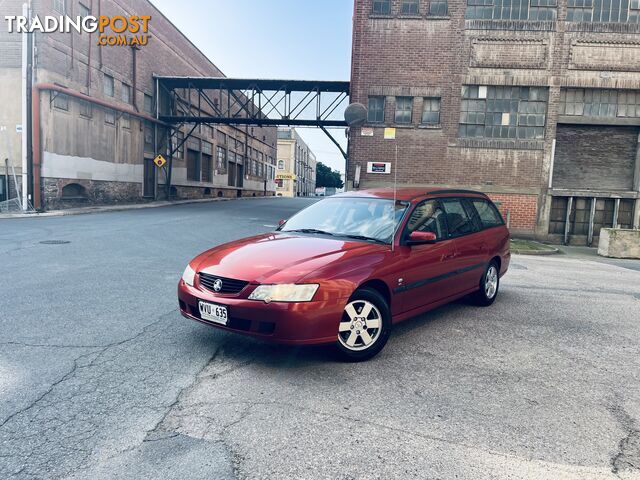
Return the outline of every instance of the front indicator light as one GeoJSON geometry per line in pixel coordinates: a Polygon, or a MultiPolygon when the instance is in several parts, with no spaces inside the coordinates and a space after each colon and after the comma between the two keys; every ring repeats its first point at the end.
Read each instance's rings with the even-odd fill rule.
{"type": "Polygon", "coordinates": [[[276,302],[307,302],[311,301],[319,286],[318,284],[279,284],[275,285],[260,285],[250,294],[249,299],[252,300],[264,301],[265,303],[276,302]]]}

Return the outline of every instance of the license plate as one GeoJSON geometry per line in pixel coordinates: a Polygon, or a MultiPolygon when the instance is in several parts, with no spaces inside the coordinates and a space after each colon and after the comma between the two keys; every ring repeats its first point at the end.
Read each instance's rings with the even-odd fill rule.
{"type": "Polygon", "coordinates": [[[220,324],[225,325],[227,324],[228,318],[227,307],[220,305],[199,301],[199,309],[201,318],[204,320],[220,324]]]}

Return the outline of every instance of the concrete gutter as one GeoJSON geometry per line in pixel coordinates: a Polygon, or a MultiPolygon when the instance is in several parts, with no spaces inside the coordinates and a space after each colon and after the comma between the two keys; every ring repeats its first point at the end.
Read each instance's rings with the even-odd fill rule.
{"type": "Polygon", "coordinates": [[[147,208],[156,208],[187,204],[217,202],[226,201],[263,199],[276,199],[285,197],[271,196],[263,197],[220,198],[179,200],[177,201],[158,201],[146,203],[86,207],[63,210],[56,210],[39,213],[30,213],[0,214],[0,220],[7,219],[30,218],[55,217],[119,211],[146,209],[147,208]]]}

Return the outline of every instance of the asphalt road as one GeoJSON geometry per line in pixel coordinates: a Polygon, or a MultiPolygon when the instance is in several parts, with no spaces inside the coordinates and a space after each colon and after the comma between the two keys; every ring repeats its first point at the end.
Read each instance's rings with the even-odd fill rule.
{"type": "Polygon", "coordinates": [[[494,306],[482,309],[461,301],[400,325],[379,357],[362,364],[339,363],[325,348],[278,348],[182,319],[177,310],[175,285],[188,260],[211,245],[271,229],[277,221],[311,202],[307,199],[255,199],[57,218],[0,220],[0,479],[202,479],[363,479],[640,479],[640,271],[566,256],[515,258],[494,306]],[[48,240],[65,240],[66,244],[41,244],[48,240]]]}

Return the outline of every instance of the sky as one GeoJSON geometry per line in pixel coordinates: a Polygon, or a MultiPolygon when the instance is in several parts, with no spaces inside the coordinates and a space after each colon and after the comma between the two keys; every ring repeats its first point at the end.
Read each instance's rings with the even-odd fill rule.
{"type": "MultiPolygon", "coordinates": [[[[353,8],[353,0],[152,0],[153,4],[189,38],[227,77],[323,80],[350,80],[351,37],[353,8]]],[[[336,147],[320,129],[305,128],[297,130],[316,155],[317,159],[333,168],[344,172],[344,159],[336,147]]],[[[343,128],[331,131],[346,150],[346,140],[343,128]]]]}

